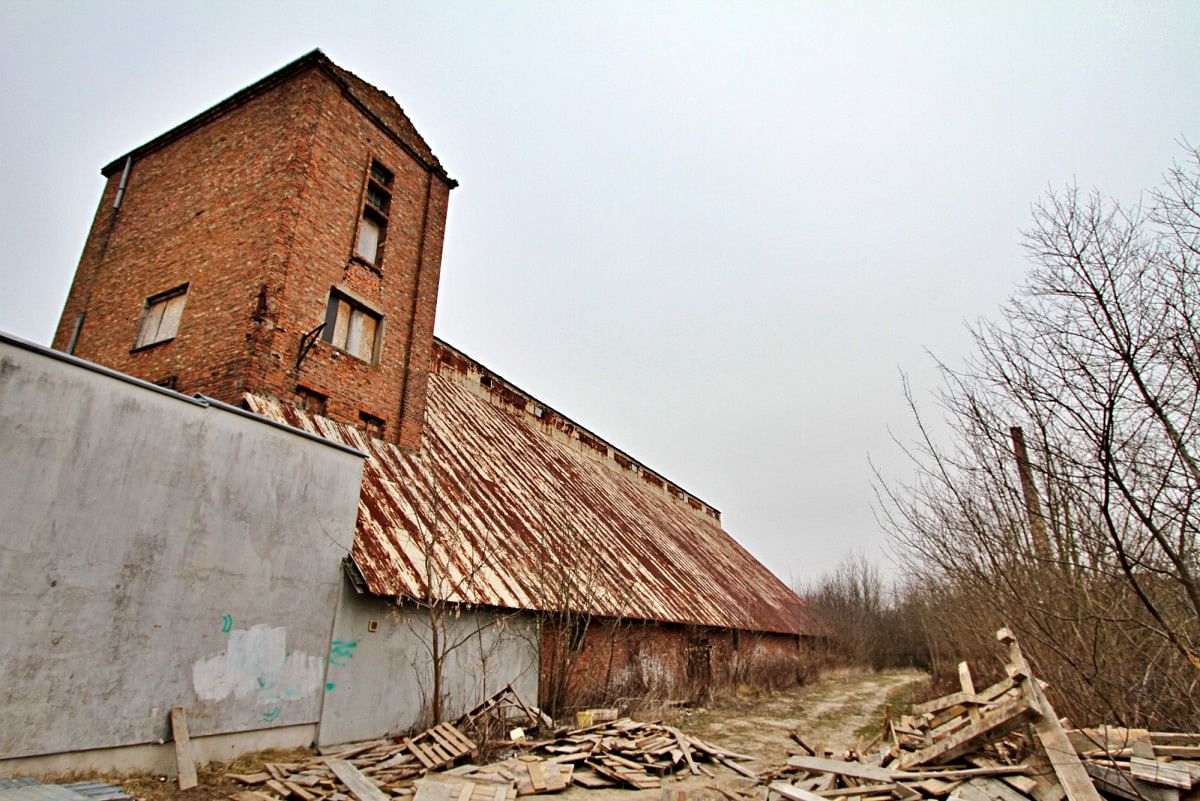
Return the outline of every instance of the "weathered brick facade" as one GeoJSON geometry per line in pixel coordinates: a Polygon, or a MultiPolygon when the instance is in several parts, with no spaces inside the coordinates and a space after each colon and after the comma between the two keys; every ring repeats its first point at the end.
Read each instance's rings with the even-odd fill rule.
{"type": "Polygon", "coordinates": [[[113,208],[127,159],[118,159],[103,170],[108,180],[53,342],[60,349],[137,377],[238,404],[246,391],[299,401],[298,389],[325,397],[324,415],[357,425],[367,416],[384,421],[383,438],[413,449],[420,443],[449,190],[455,186],[395,102],[315,51],[129,154],[129,178],[118,210],[113,208]],[[302,337],[325,322],[333,289],[382,319],[372,362],[318,338],[298,367],[302,337]],[[374,160],[393,175],[381,255],[373,265],[354,255],[369,170],[374,160]],[[185,285],[186,301],[175,337],[136,348],[150,298],[185,285]]]}
{"type": "Polygon", "coordinates": [[[787,686],[800,682],[813,663],[814,638],[787,634],[657,622],[593,618],[584,631],[564,634],[553,616],[543,623],[540,650],[540,704],[553,708],[560,704],[568,708],[608,704],[621,699],[648,697],[652,698],[698,700],[717,689],[740,683],[764,686],[787,686]],[[563,682],[565,686],[558,699],[551,697],[563,682]]]}

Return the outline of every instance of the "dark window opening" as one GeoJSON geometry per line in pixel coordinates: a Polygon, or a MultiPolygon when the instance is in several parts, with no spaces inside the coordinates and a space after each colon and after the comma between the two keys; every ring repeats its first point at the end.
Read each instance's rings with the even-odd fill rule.
{"type": "Polygon", "coordinates": [[[568,648],[571,653],[578,653],[583,650],[586,640],[586,636],[589,622],[587,618],[583,617],[577,617],[570,621],[568,629],[568,648]]]}
{"type": "Polygon", "coordinates": [[[327,396],[306,387],[298,385],[295,390],[299,400],[299,407],[305,411],[315,415],[325,415],[326,411],[327,396]]]}
{"type": "Polygon", "coordinates": [[[360,421],[360,427],[368,436],[379,439],[383,437],[385,426],[385,420],[361,411],[359,415],[360,421]]]}

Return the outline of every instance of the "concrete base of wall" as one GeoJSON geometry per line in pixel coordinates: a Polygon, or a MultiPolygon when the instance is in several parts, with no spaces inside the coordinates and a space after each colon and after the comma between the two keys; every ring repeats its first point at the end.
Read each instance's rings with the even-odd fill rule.
{"type": "MultiPolygon", "coordinates": [[[[176,771],[174,743],[169,742],[162,744],[144,744],[24,757],[0,760],[0,778],[20,775],[48,779],[72,774],[99,773],[109,776],[145,773],[175,777],[176,771]]],[[[304,724],[269,729],[196,737],[190,740],[197,765],[213,762],[228,762],[245,753],[269,749],[291,749],[311,746],[316,736],[316,724],[304,724]]]]}

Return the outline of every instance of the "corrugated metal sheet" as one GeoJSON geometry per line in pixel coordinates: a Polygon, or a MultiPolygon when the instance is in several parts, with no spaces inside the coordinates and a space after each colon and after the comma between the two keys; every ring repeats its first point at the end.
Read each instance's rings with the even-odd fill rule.
{"type": "Polygon", "coordinates": [[[578,449],[547,435],[531,418],[496,407],[443,375],[429,376],[424,446],[419,452],[407,452],[343,424],[316,417],[272,399],[248,395],[252,411],[367,452],[353,557],[374,594],[404,597],[439,597],[459,602],[520,609],[553,609],[565,606],[606,616],[796,634],[810,633],[811,623],[802,601],[722,529],[585,456],[578,449]]]}

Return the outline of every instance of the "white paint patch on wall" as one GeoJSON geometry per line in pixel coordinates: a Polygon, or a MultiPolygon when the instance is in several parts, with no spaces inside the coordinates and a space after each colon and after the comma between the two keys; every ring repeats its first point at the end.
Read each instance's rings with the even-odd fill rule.
{"type": "Polygon", "coordinates": [[[193,687],[201,701],[221,701],[231,696],[240,699],[254,699],[257,703],[266,704],[294,700],[312,695],[320,688],[323,677],[323,658],[299,652],[289,652],[286,647],[286,628],[258,624],[247,630],[235,629],[229,633],[225,652],[194,662],[192,670],[193,687]]]}

